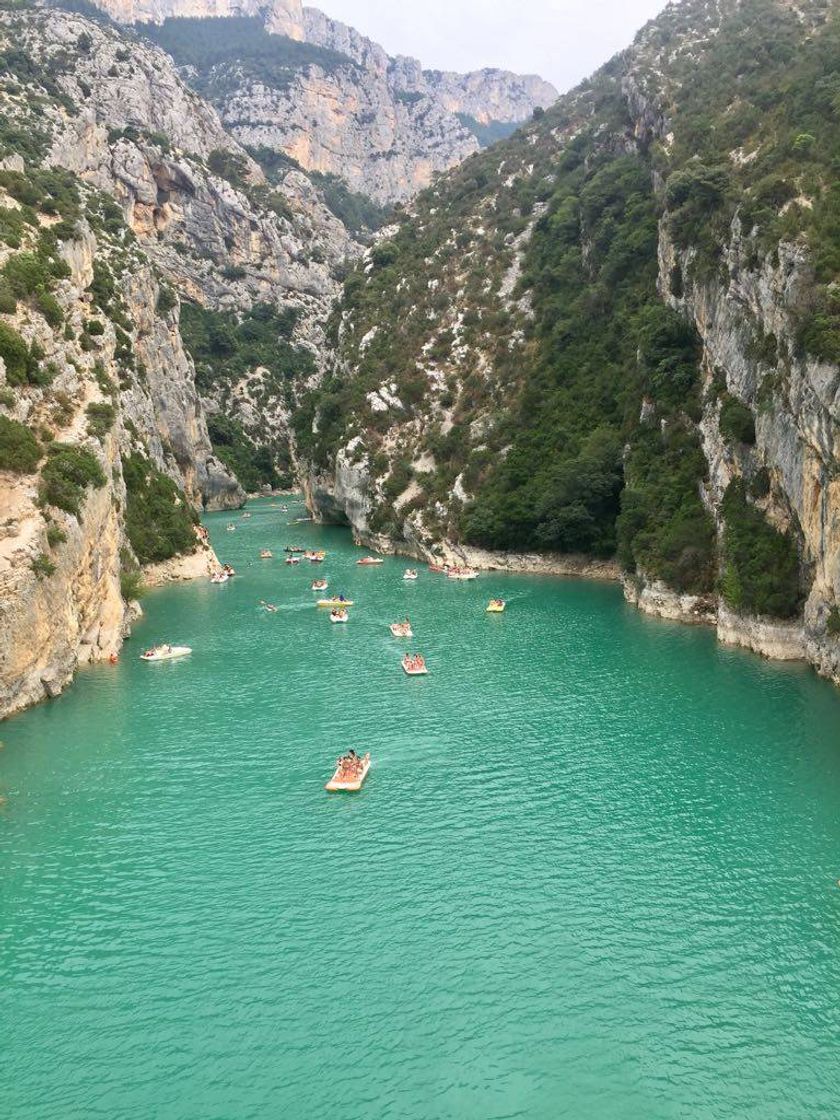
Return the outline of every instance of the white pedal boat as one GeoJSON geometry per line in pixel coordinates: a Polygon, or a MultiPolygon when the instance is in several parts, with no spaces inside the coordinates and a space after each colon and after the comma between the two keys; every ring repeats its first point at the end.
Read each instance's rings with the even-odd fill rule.
{"type": "Polygon", "coordinates": [[[407,569],[402,577],[404,581],[415,581],[418,579],[418,575],[417,570],[407,569]]]}
{"type": "Polygon", "coordinates": [[[389,626],[391,634],[396,638],[411,638],[414,636],[411,626],[404,623],[394,623],[389,626]]]}
{"type": "Polygon", "coordinates": [[[330,781],[325,785],[325,789],[332,792],[337,791],[355,792],[360,790],[372,765],[369,751],[361,760],[361,766],[359,772],[351,779],[342,779],[342,768],[338,767],[330,781]]]}
{"type": "Polygon", "coordinates": [[[349,622],[349,614],[347,610],[333,610],[330,615],[330,622],[336,624],[349,622]]]}
{"type": "Polygon", "coordinates": [[[229,581],[230,576],[225,572],[218,572],[211,576],[210,581],[213,584],[223,584],[229,581]]]}
{"type": "Polygon", "coordinates": [[[150,662],[165,661],[177,659],[188,656],[192,651],[191,647],[183,646],[175,646],[166,644],[147,650],[142,654],[140,659],[150,662]]]}
{"type": "Polygon", "coordinates": [[[402,660],[402,667],[407,675],[412,676],[427,675],[428,671],[424,659],[418,655],[412,656],[407,654],[402,660]]]}

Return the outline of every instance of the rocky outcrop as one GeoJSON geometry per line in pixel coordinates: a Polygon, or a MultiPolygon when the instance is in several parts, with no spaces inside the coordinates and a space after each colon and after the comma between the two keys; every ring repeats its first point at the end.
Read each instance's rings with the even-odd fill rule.
{"type": "Polygon", "coordinates": [[[308,57],[270,81],[251,73],[246,58],[230,63],[209,62],[206,68],[184,67],[184,76],[209,91],[227,128],[241,143],[285,153],[307,170],[337,175],[354,189],[384,204],[407,200],[430,183],[434,174],[457,164],[479,148],[479,141],[470,124],[519,123],[557,98],[557,90],[541,78],[488,69],[465,75],[425,70],[415,58],[389,57],[382,47],[350,27],[294,0],[274,0],[266,5],[250,0],[95,0],[118,23],[159,24],[172,17],[189,18],[258,17],[267,32],[323,49],[325,59],[308,57]]]}

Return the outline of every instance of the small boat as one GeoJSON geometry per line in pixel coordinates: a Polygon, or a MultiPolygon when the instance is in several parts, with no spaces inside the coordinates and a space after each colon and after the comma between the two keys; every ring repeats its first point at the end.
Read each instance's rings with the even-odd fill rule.
{"type": "Polygon", "coordinates": [[[413,569],[406,569],[403,576],[403,581],[416,581],[418,578],[418,572],[413,569]]]}
{"type": "Polygon", "coordinates": [[[266,612],[271,613],[276,613],[278,608],[277,609],[276,605],[261,600],[260,605],[266,612]]]}
{"type": "Polygon", "coordinates": [[[357,566],[374,566],[384,564],[384,559],[377,557],[365,557],[357,561],[357,566]]]}
{"type": "Polygon", "coordinates": [[[414,636],[411,626],[409,622],[403,622],[401,623],[392,623],[389,627],[390,631],[395,638],[411,638],[414,636]]]}
{"type": "Polygon", "coordinates": [[[406,674],[410,676],[427,675],[428,671],[424,657],[418,654],[412,655],[406,654],[402,660],[402,666],[406,674]]]}
{"type": "Polygon", "coordinates": [[[234,532],[236,531],[236,527],[232,524],[228,524],[226,527],[226,531],[229,532],[234,532]]]}
{"type": "Polygon", "coordinates": [[[354,601],[334,597],[330,599],[324,599],[318,600],[316,605],[320,608],[336,608],[341,609],[353,606],[354,601]]]}
{"type": "Polygon", "coordinates": [[[175,646],[168,644],[163,644],[145,651],[140,658],[145,661],[152,662],[172,660],[184,657],[192,653],[191,647],[181,646],[175,646]]]}
{"type": "Polygon", "coordinates": [[[210,579],[211,584],[225,584],[231,578],[226,571],[218,571],[211,576],[210,579]]]}
{"type": "Polygon", "coordinates": [[[330,623],[345,623],[349,622],[349,612],[345,609],[333,609],[330,614],[330,623]]]}
{"type": "Polygon", "coordinates": [[[242,515],[242,519],[248,519],[252,516],[250,512],[244,512],[242,515]]]}
{"type": "Polygon", "coordinates": [[[305,552],[305,559],[313,563],[320,563],[324,561],[326,554],[322,549],[318,551],[305,552]]]}
{"type": "Polygon", "coordinates": [[[288,506],[283,505],[285,506],[280,506],[280,511],[286,513],[290,512],[288,506]]]}
{"type": "Polygon", "coordinates": [[[259,555],[261,559],[273,558],[273,553],[268,549],[261,549],[259,555]]]}
{"type": "Polygon", "coordinates": [[[316,591],[326,591],[328,588],[328,580],[315,580],[311,585],[311,590],[316,591]]]}
{"type": "Polygon", "coordinates": [[[472,580],[476,579],[478,574],[475,570],[465,567],[457,567],[449,570],[447,574],[449,579],[462,580],[472,580]]]}
{"type": "Polygon", "coordinates": [[[301,563],[301,557],[293,555],[289,555],[285,560],[285,564],[290,565],[297,565],[301,563]]]}
{"type": "Polygon", "coordinates": [[[284,548],[284,552],[291,554],[302,554],[306,552],[305,548],[301,547],[292,546],[288,546],[284,548]]]}
{"type": "Polygon", "coordinates": [[[228,564],[224,564],[222,568],[222,572],[230,578],[236,575],[234,568],[228,564]]]}
{"type": "Polygon", "coordinates": [[[307,523],[312,522],[314,519],[311,517],[304,517],[300,518],[296,518],[289,524],[307,523]]]}
{"type": "Polygon", "coordinates": [[[329,791],[341,791],[354,792],[360,790],[368,774],[371,763],[370,753],[368,752],[358,761],[358,765],[352,769],[345,765],[344,759],[340,760],[332,779],[326,784],[325,789],[329,791]]]}
{"type": "Polygon", "coordinates": [[[500,613],[504,612],[506,605],[505,600],[499,599],[491,599],[486,608],[486,613],[500,613]]]}
{"type": "Polygon", "coordinates": [[[446,574],[448,571],[448,567],[439,564],[431,563],[426,567],[429,572],[436,573],[446,574]]]}

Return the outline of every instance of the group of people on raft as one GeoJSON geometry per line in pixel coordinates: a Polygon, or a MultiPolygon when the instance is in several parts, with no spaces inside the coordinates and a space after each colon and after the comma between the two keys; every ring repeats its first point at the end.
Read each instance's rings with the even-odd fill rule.
{"type": "Polygon", "coordinates": [[[334,780],[341,782],[355,781],[359,776],[365,760],[356,754],[355,750],[351,749],[347,754],[340,757],[336,762],[336,774],[334,780]]]}

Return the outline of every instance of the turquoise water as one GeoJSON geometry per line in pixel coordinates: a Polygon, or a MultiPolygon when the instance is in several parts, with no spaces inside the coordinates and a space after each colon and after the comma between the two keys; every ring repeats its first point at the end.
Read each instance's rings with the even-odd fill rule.
{"type": "Polygon", "coordinates": [[[779,666],[717,647],[710,632],[649,620],[625,606],[616,587],[492,574],[462,585],[426,573],[406,586],[399,558],[363,570],[344,530],[284,525],[289,516],[261,502],[227,535],[225,514],[207,519],[218,550],[241,574],[224,588],[200,584],[155,591],[118,666],[85,670],[64,697],[2,724],[0,762],[0,1109],[9,1120],[287,1118],[291,1120],[559,1118],[812,1118],[837,1116],[840,944],[840,694],[803,668],[779,666]],[[361,795],[327,795],[322,788],[341,749],[371,749],[375,764],[361,795]],[[386,624],[408,613],[431,671],[426,679],[407,679],[386,624]],[[318,573],[357,601],[349,626],[331,626],[308,586],[318,573]],[[162,640],[185,642],[196,652],[185,662],[147,666],[136,659],[144,646],[162,640]],[[283,543],[327,547],[325,565],[283,566],[283,543]],[[509,598],[504,616],[486,616],[482,606],[495,593],[509,598]],[[280,605],[276,616],[258,610],[260,597],[280,605]],[[274,560],[257,560],[262,545],[275,549],[274,560]]]}

